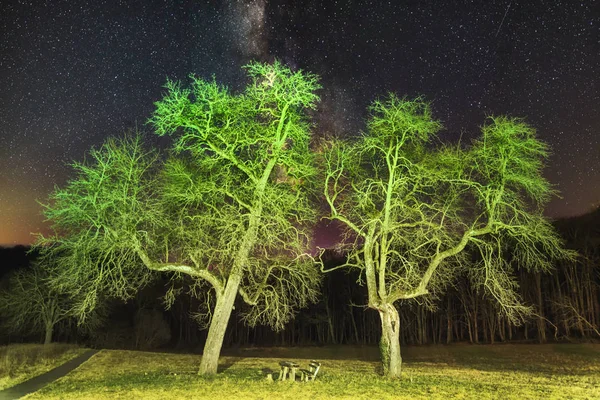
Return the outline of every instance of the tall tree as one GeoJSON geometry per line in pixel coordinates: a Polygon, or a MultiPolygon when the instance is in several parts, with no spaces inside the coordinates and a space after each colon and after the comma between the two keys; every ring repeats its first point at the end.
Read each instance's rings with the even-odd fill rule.
{"type": "MultiPolygon", "coordinates": [[[[77,177],[64,189],[55,191],[46,213],[57,229],[57,235],[39,242],[58,243],[62,251],[62,278],[71,286],[86,283],[87,308],[82,307],[82,315],[93,306],[96,294],[102,292],[128,298],[158,272],[172,273],[174,282],[187,276],[191,294],[205,300],[205,309],[198,312],[211,320],[199,372],[203,374],[215,374],[225,332],[238,293],[249,306],[242,316],[249,324],[266,323],[279,330],[303,306],[317,298],[320,279],[319,271],[309,254],[311,227],[317,215],[310,199],[315,166],[309,145],[310,131],[305,110],[314,108],[318,99],[315,92],[319,87],[316,76],[301,71],[295,72],[277,62],[272,65],[253,63],[244,67],[252,81],[241,94],[233,94],[216,82],[193,77],[191,87],[185,90],[178,82],[167,82],[165,97],[158,102],[150,122],[159,134],[174,137],[173,155],[162,165],[154,153],[143,150],[139,136],[119,141],[110,140],[99,150],[91,152],[92,163],[76,165],[77,177]]],[[[172,302],[178,290],[175,283],[166,294],[167,303],[172,302]]]]}
{"type": "Polygon", "coordinates": [[[72,316],[73,301],[68,295],[61,293],[49,284],[47,271],[35,263],[32,268],[15,270],[7,278],[7,287],[0,291],[0,314],[3,318],[2,327],[5,332],[27,334],[44,333],[44,345],[51,344],[55,326],[60,322],[72,316]]]}
{"type": "Polygon", "coordinates": [[[468,150],[457,146],[435,146],[433,139],[441,128],[440,123],[432,119],[430,105],[421,99],[409,100],[390,95],[387,99],[372,103],[366,133],[351,142],[336,141],[325,152],[324,194],[331,211],[330,218],[342,222],[347,229],[346,242],[351,243],[346,267],[359,269],[367,287],[369,307],[378,311],[381,321],[382,335],[380,344],[384,373],[390,377],[400,376],[401,366],[398,306],[411,299],[432,300],[459,274],[467,275],[474,287],[493,297],[500,310],[515,322],[531,312],[531,308],[522,303],[513,274],[514,267],[546,271],[551,267],[550,260],[569,255],[552,227],[542,214],[543,205],[553,193],[550,184],[540,175],[548,147],[535,137],[535,131],[520,120],[503,117],[491,118],[482,130],[483,135],[468,150]],[[512,256],[504,251],[510,248],[512,256]]]}

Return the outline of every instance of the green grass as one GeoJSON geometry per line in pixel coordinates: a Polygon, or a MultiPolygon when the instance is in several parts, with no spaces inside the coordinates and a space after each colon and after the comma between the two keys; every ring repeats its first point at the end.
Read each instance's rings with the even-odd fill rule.
{"type": "Polygon", "coordinates": [[[74,345],[56,343],[45,346],[38,344],[13,344],[6,346],[0,346],[0,390],[11,387],[31,378],[46,372],[83,353],[86,350],[74,345]]]}
{"type": "Polygon", "coordinates": [[[244,399],[445,399],[449,398],[484,399],[600,399],[600,345],[581,344],[577,345],[511,345],[477,346],[460,345],[404,348],[403,378],[391,380],[381,377],[379,363],[373,360],[374,350],[358,351],[354,348],[348,348],[348,353],[361,353],[363,359],[339,359],[330,355],[341,354],[342,348],[287,349],[241,352],[236,356],[222,357],[220,361],[221,373],[213,377],[199,377],[196,373],[200,356],[190,355],[106,350],[97,354],[72,373],[26,398],[33,399],[217,399],[225,398],[244,399]],[[316,357],[324,364],[315,382],[268,382],[266,378],[267,368],[277,372],[280,359],[292,359],[307,367],[308,359],[316,357]],[[294,358],[287,356],[294,353],[303,356],[294,358]]]}

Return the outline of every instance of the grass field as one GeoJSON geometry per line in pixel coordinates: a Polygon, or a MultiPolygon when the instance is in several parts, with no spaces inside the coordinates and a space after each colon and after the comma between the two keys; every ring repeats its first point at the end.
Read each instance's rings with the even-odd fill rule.
{"type": "Polygon", "coordinates": [[[480,346],[462,345],[403,348],[403,375],[401,379],[392,380],[381,377],[376,350],[372,348],[340,347],[287,349],[259,349],[222,357],[220,364],[221,373],[213,377],[199,377],[196,373],[200,357],[196,355],[106,350],[100,352],[70,374],[26,398],[35,399],[218,399],[226,398],[243,399],[438,399],[454,398],[475,399],[600,399],[600,344],[562,344],[558,345],[508,345],[480,346]],[[306,366],[310,358],[317,358],[324,364],[315,382],[268,382],[266,378],[267,369],[277,371],[280,359],[292,359],[306,366]]]}
{"type": "Polygon", "coordinates": [[[83,353],[85,350],[75,345],[54,343],[46,346],[39,344],[13,344],[6,346],[0,346],[0,390],[11,387],[31,378],[46,372],[58,366],[83,353]]]}

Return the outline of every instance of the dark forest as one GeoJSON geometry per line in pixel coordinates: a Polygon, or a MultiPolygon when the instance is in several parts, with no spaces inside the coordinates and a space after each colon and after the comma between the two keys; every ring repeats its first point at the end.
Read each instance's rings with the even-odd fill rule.
{"type": "MultiPolygon", "coordinates": [[[[465,281],[459,281],[441,298],[431,306],[415,303],[401,309],[401,343],[410,345],[447,344],[461,342],[477,344],[513,342],[517,343],[574,342],[600,339],[600,209],[582,216],[558,220],[555,224],[568,246],[580,253],[577,261],[555,265],[554,272],[547,274],[522,273],[519,277],[521,293],[526,302],[534,305],[536,316],[517,327],[498,314],[495,305],[471,289],[465,281]]],[[[325,275],[320,302],[304,310],[279,333],[265,326],[247,327],[236,313],[230,322],[224,342],[226,348],[253,346],[291,346],[345,344],[377,345],[381,334],[377,313],[367,308],[364,290],[357,284],[357,276],[341,271],[325,275]]],[[[164,310],[162,299],[165,283],[141,291],[135,299],[126,303],[112,301],[106,317],[107,322],[95,333],[81,333],[73,321],[63,321],[57,328],[55,340],[84,343],[94,347],[133,349],[174,349],[201,352],[206,333],[192,316],[198,305],[190,302],[190,297],[182,296],[168,312],[164,310]]],[[[1,248],[2,274],[17,268],[26,268],[35,255],[27,254],[29,247],[1,248]]],[[[0,343],[38,341],[43,339],[43,333],[10,335],[0,332],[0,343]]],[[[341,255],[329,252],[329,264],[341,263],[341,255]]]]}

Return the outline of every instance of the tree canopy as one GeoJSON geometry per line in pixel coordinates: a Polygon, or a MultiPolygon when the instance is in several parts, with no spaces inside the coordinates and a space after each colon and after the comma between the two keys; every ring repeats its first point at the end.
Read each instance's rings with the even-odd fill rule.
{"type": "MultiPolygon", "coordinates": [[[[0,289],[0,315],[2,319],[2,329],[6,332],[17,334],[44,334],[44,344],[50,344],[57,324],[72,317],[75,302],[72,297],[58,291],[50,284],[48,270],[35,263],[31,268],[15,270],[5,278],[7,283],[5,288],[0,289]]],[[[95,323],[99,322],[98,313],[90,320],[95,323]]]]}
{"type": "Polygon", "coordinates": [[[38,244],[59,258],[60,274],[56,281],[63,289],[84,291],[86,300],[80,308],[81,317],[93,308],[100,293],[127,299],[161,272],[171,274],[173,284],[166,294],[167,305],[181,289],[180,280],[187,279],[190,294],[206,299],[205,315],[212,319],[201,367],[201,373],[215,373],[223,337],[237,294],[251,307],[245,309],[244,319],[250,324],[265,323],[279,330],[302,307],[316,300],[320,280],[318,271],[309,253],[311,228],[317,216],[311,202],[312,185],[315,168],[310,145],[310,125],[305,111],[314,108],[318,98],[314,92],[319,88],[316,76],[300,71],[294,72],[277,62],[273,64],[250,63],[245,68],[251,82],[242,93],[234,94],[214,80],[205,80],[192,75],[189,89],[178,82],[168,81],[165,86],[166,92],[149,121],[159,135],[172,136],[173,149],[165,160],[154,150],[145,150],[140,135],[108,140],[99,150],[91,150],[87,162],[74,164],[75,176],[66,187],[54,191],[45,213],[54,226],[55,235],[38,240],[38,244]]]}
{"type": "Polygon", "coordinates": [[[548,147],[535,137],[535,131],[521,120],[505,117],[491,117],[482,130],[482,137],[469,146],[445,145],[435,138],[442,125],[433,119],[429,104],[420,98],[412,100],[391,95],[372,104],[366,132],[353,141],[335,141],[325,153],[324,194],[331,211],[330,218],[342,222],[346,228],[349,257],[344,267],[359,269],[367,287],[369,307],[379,311],[382,319],[382,354],[386,373],[394,377],[400,373],[400,358],[398,338],[398,316],[393,304],[426,295],[426,301],[442,291],[460,275],[468,277],[472,285],[495,298],[500,310],[516,322],[532,311],[522,303],[516,289],[517,283],[512,272],[517,268],[549,270],[552,259],[569,256],[548,220],[542,215],[543,207],[553,192],[541,173],[548,147]]]}

